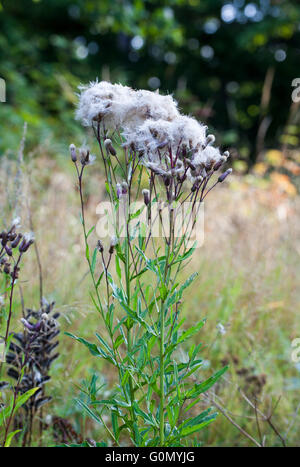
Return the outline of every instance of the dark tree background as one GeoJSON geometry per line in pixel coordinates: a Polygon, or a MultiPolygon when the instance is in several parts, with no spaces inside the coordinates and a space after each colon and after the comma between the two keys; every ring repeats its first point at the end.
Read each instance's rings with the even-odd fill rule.
{"type": "Polygon", "coordinates": [[[300,75],[300,6],[297,1],[269,0],[250,1],[240,0],[149,0],[1,0],[0,5],[0,76],[6,80],[8,102],[0,104],[1,131],[0,138],[1,153],[8,149],[15,150],[19,143],[24,120],[28,122],[28,145],[46,144],[54,152],[62,149],[69,137],[81,131],[73,117],[75,100],[74,93],[78,84],[99,78],[116,81],[136,87],[173,92],[183,110],[206,122],[216,132],[223,147],[229,148],[240,158],[252,164],[265,148],[275,148],[283,144],[297,148],[299,128],[291,97],[293,79],[300,75]]]}

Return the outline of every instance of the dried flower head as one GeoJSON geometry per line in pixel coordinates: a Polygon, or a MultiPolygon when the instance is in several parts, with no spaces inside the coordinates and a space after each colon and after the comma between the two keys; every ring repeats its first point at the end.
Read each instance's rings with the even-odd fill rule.
{"type": "Polygon", "coordinates": [[[147,189],[143,189],[142,192],[144,200],[145,205],[146,205],[147,207],[150,202],[150,191],[147,189]]]}
{"type": "Polygon", "coordinates": [[[27,308],[25,317],[21,319],[25,331],[18,333],[13,333],[13,337],[10,343],[9,350],[6,356],[6,361],[8,365],[8,375],[18,381],[21,373],[23,374],[21,381],[18,384],[18,393],[23,394],[27,391],[36,387],[40,388],[36,392],[24,405],[24,412],[18,414],[24,427],[28,426],[29,419],[36,413],[38,409],[51,400],[51,397],[46,396],[44,386],[50,379],[49,372],[51,365],[59,355],[56,351],[58,344],[57,337],[60,331],[57,322],[60,313],[54,312],[54,302],[50,304],[47,301],[47,304],[43,304],[40,310],[35,311],[27,308]],[[43,320],[43,315],[47,315],[47,320],[43,320]]]}
{"type": "Polygon", "coordinates": [[[81,121],[84,126],[92,126],[94,122],[101,121],[105,124],[106,128],[114,129],[117,128],[133,128],[141,124],[148,118],[172,120],[178,116],[177,104],[171,96],[163,96],[146,90],[136,91],[128,87],[118,84],[114,84],[104,81],[99,82],[93,82],[89,85],[80,87],[79,101],[76,112],[76,118],[81,121]]]}
{"type": "Polygon", "coordinates": [[[109,254],[112,254],[114,251],[115,246],[119,243],[117,242],[119,242],[117,237],[115,236],[114,235],[111,239],[109,250],[109,254]]]}
{"type": "Polygon", "coordinates": [[[114,156],[116,156],[117,153],[112,144],[112,141],[109,139],[105,139],[104,143],[105,149],[106,147],[107,152],[114,156]]]}
{"type": "Polygon", "coordinates": [[[70,144],[69,148],[70,152],[71,159],[74,163],[75,162],[77,161],[76,146],[74,144],[70,144]]]}
{"type": "Polygon", "coordinates": [[[21,242],[19,248],[19,252],[22,253],[26,252],[30,246],[34,243],[34,234],[33,232],[29,232],[24,234],[21,242]]]}
{"type": "Polygon", "coordinates": [[[17,217],[13,219],[12,223],[12,227],[15,228],[15,229],[20,227],[21,225],[21,221],[20,217],[17,217]]]}
{"type": "Polygon", "coordinates": [[[80,156],[80,161],[82,165],[82,166],[86,166],[91,165],[95,162],[96,158],[96,156],[91,154],[89,148],[85,147],[81,147],[79,150],[80,156]]]}

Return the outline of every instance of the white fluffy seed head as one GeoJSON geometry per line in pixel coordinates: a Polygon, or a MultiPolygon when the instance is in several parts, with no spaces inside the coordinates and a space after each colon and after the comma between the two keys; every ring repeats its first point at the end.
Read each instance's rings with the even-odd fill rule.
{"type": "Polygon", "coordinates": [[[79,101],[76,112],[76,117],[85,126],[90,126],[96,121],[102,121],[108,129],[123,128],[133,128],[141,124],[148,118],[172,120],[178,116],[177,104],[171,96],[163,96],[159,94],[144,90],[136,91],[128,87],[118,84],[114,84],[104,81],[99,82],[93,82],[89,85],[80,87],[79,101]]]}
{"type": "Polygon", "coordinates": [[[179,147],[184,147],[188,150],[192,150],[197,151],[203,146],[206,140],[206,127],[199,123],[195,119],[181,115],[170,121],[161,119],[157,120],[149,119],[144,122],[141,126],[132,130],[124,131],[123,134],[126,140],[127,144],[133,144],[136,149],[144,153],[146,158],[151,162],[157,162],[159,158],[158,150],[168,146],[175,155],[179,147]]]}
{"type": "Polygon", "coordinates": [[[133,92],[130,88],[120,85],[111,83],[104,81],[99,82],[93,82],[86,86],[80,86],[80,92],[79,101],[76,112],[76,118],[85,126],[91,126],[96,121],[103,121],[107,127],[119,127],[124,119],[130,100],[131,95],[133,92]]]}
{"type": "Polygon", "coordinates": [[[118,243],[118,238],[116,236],[112,236],[111,239],[110,246],[115,247],[118,243]]]}
{"type": "Polygon", "coordinates": [[[12,222],[12,226],[15,228],[19,228],[21,225],[21,221],[20,217],[17,217],[13,219],[12,222]]]}
{"type": "MultiPolygon", "coordinates": [[[[80,88],[79,103],[77,107],[76,116],[85,126],[91,126],[97,121],[102,122],[106,129],[120,129],[125,140],[124,146],[129,146],[140,153],[140,162],[157,174],[165,178],[185,176],[193,183],[201,178],[206,177],[208,172],[214,168],[218,169],[227,157],[228,153],[221,154],[218,148],[213,147],[215,139],[214,135],[206,135],[207,127],[188,116],[181,115],[178,110],[176,101],[169,95],[165,96],[145,90],[136,91],[128,87],[117,84],[101,81],[80,88]]],[[[116,151],[113,147],[110,139],[106,139],[104,144],[108,152],[115,156],[116,151]]]]}
{"type": "Polygon", "coordinates": [[[27,232],[29,233],[25,233],[23,236],[23,240],[24,239],[26,243],[30,242],[35,240],[35,236],[33,232],[27,232]]]}
{"type": "Polygon", "coordinates": [[[208,168],[211,168],[213,164],[217,163],[221,158],[222,156],[219,150],[219,149],[209,145],[205,149],[197,151],[193,156],[191,160],[193,164],[197,166],[202,165],[208,168]]]}

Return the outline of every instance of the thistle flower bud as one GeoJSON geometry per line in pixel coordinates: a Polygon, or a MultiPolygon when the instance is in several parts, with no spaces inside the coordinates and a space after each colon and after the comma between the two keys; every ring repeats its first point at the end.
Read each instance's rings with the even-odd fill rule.
{"type": "Polygon", "coordinates": [[[97,245],[98,251],[101,253],[103,253],[104,249],[103,245],[101,241],[102,240],[98,240],[97,245]]]}
{"type": "Polygon", "coordinates": [[[123,195],[127,194],[128,190],[128,186],[127,182],[124,181],[124,183],[123,181],[121,185],[122,189],[122,193],[123,195]]]}
{"type": "Polygon", "coordinates": [[[16,248],[18,245],[22,237],[22,235],[20,232],[11,244],[11,247],[14,248],[16,248]]]}
{"type": "Polygon", "coordinates": [[[148,206],[150,202],[150,191],[147,189],[143,189],[142,192],[144,198],[144,202],[146,206],[148,206]]]}
{"type": "Polygon", "coordinates": [[[196,168],[192,162],[187,158],[185,158],[184,161],[186,165],[190,168],[191,168],[191,170],[195,171],[196,169],[196,168]]]}
{"type": "Polygon", "coordinates": [[[226,157],[226,160],[230,155],[229,151],[225,151],[223,154],[224,157],[226,157]]]}
{"type": "Polygon", "coordinates": [[[122,189],[121,184],[118,183],[116,186],[116,188],[117,198],[120,199],[122,198],[122,189]]]}
{"type": "Polygon", "coordinates": [[[1,241],[2,246],[5,246],[8,240],[8,237],[6,232],[4,231],[2,232],[1,233],[1,237],[0,235],[1,241]]]}
{"type": "Polygon", "coordinates": [[[15,228],[19,228],[21,225],[21,221],[20,217],[17,217],[13,219],[12,223],[12,227],[15,228]]]}
{"type": "Polygon", "coordinates": [[[214,164],[213,169],[215,171],[219,170],[220,168],[224,163],[227,160],[225,156],[221,156],[220,160],[216,163],[214,164]]]}
{"type": "Polygon", "coordinates": [[[39,331],[41,327],[42,322],[40,321],[34,324],[29,323],[25,318],[21,318],[21,322],[23,323],[24,327],[25,327],[30,331],[39,331]]]}
{"type": "Polygon", "coordinates": [[[96,159],[96,156],[91,154],[90,153],[90,149],[82,147],[84,148],[80,148],[80,161],[82,165],[83,166],[92,165],[96,159]]]}
{"type": "Polygon", "coordinates": [[[110,247],[109,250],[109,254],[113,254],[115,246],[118,244],[118,238],[115,236],[114,235],[111,239],[110,247]]]}
{"type": "Polygon", "coordinates": [[[69,148],[71,157],[71,160],[75,163],[77,161],[76,146],[74,144],[70,144],[69,148]]]}
{"type": "Polygon", "coordinates": [[[170,176],[166,174],[164,175],[163,176],[163,180],[166,187],[168,187],[170,184],[170,176]]]}
{"type": "Polygon", "coordinates": [[[106,149],[111,155],[116,156],[117,153],[112,144],[112,141],[110,139],[106,139],[104,142],[104,145],[106,149]]]}
{"type": "Polygon", "coordinates": [[[191,189],[191,192],[195,192],[198,188],[198,182],[196,181],[193,185],[191,189]]]}
{"type": "Polygon", "coordinates": [[[229,175],[232,173],[232,168],[229,169],[224,172],[224,173],[219,176],[218,181],[220,183],[224,181],[227,177],[229,175]]]}
{"type": "Polygon", "coordinates": [[[215,141],[215,136],[211,134],[209,134],[206,139],[206,144],[207,146],[213,144],[215,141]]]}
{"type": "Polygon", "coordinates": [[[166,145],[167,147],[168,141],[169,140],[166,140],[162,142],[157,145],[157,149],[161,149],[165,147],[166,145]]]}
{"type": "Polygon", "coordinates": [[[30,246],[34,243],[34,234],[31,232],[24,234],[23,238],[19,247],[19,252],[22,253],[26,252],[30,246]]]}
{"type": "Polygon", "coordinates": [[[5,245],[5,250],[8,256],[12,256],[12,249],[7,245],[5,245]]]}

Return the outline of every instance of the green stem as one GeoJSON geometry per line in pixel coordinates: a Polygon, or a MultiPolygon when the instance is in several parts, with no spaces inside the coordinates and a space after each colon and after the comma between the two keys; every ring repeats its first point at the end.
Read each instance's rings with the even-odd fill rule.
{"type": "Polygon", "coordinates": [[[161,331],[160,348],[160,446],[164,446],[164,407],[165,402],[164,379],[164,342],[165,322],[165,318],[164,307],[162,303],[161,312],[161,328],[160,333],[161,331]]]}
{"type": "MultiPolygon", "coordinates": [[[[130,246],[129,244],[130,240],[129,235],[130,235],[129,226],[129,220],[130,212],[129,214],[130,201],[130,197],[128,200],[128,211],[127,216],[128,214],[127,223],[127,235],[125,239],[126,244],[125,245],[125,268],[126,286],[127,302],[129,308],[130,306],[130,254],[129,250],[130,246]]],[[[136,424],[136,419],[135,412],[133,407],[134,399],[134,391],[132,377],[130,373],[129,378],[129,387],[131,407],[130,411],[131,413],[132,422],[136,424]]],[[[128,317],[127,338],[127,343],[128,355],[130,356],[132,347],[131,336],[130,320],[128,317]]],[[[136,445],[135,432],[133,429],[133,438],[136,445]]]]}
{"type": "MultiPolygon", "coordinates": [[[[165,361],[164,363],[165,351],[164,349],[165,345],[164,341],[165,329],[165,311],[164,307],[165,299],[164,297],[161,304],[161,311],[160,342],[160,446],[164,446],[165,441],[164,430],[164,417],[165,395],[164,381],[165,377],[165,361]]],[[[170,252],[172,249],[174,236],[173,227],[174,229],[173,220],[173,211],[171,208],[169,215],[169,239],[167,242],[166,249],[167,247],[166,256],[165,269],[163,281],[164,284],[167,288],[169,282],[168,277],[169,264],[170,252]]]]}

